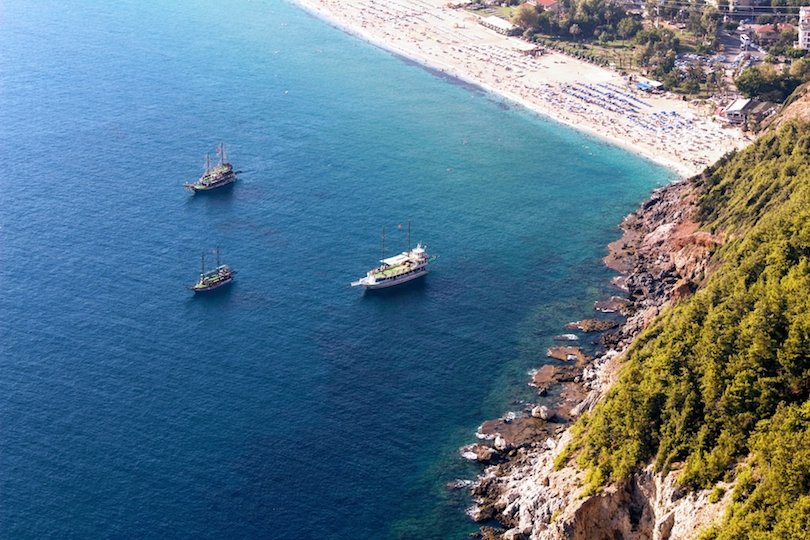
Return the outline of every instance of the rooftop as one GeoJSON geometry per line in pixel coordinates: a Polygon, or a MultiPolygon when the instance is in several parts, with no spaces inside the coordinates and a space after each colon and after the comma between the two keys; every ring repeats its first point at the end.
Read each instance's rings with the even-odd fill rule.
{"type": "Polygon", "coordinates": [[[741,98],[736,100],[726,108],[725,112],[728,113],[742,112],[751,104],[752,100],[745,98],[741,98]]]}
{"type": "Polygon", "coordinates": [[[495,16],[489,16],[482,19],[482,22],[491,26],[507,31],[514,30],[516,26],[505,20],[499,17],[495,16]]]}

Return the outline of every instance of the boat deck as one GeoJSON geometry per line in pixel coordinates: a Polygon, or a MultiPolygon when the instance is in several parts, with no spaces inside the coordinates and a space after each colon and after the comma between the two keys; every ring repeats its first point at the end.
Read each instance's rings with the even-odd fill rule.
{"type": "Polygon", "coordinates": [[[396,266],[382,269],[378,269],[372,274],[376,277],[389,277],[404,273],[413,269],[414,265],[408,264],[404,264],[396,266]]]}

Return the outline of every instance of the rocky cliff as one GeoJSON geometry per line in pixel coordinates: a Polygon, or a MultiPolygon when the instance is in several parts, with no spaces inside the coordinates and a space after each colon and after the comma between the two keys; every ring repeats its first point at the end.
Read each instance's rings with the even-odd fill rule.
{"type": "Polygon", "coordinates": [[[796,90],[785,103],[780,113],[770,119],[766,123],[768,128],[775,129],[788,122],[797,120],[804,122],[810,122],[810,83],[805,83],[796,90]]]}
{"type": "MultiPolygon", "coordinates": [[[[713,522],[723,512],[728,495],[709,503],[709,492],[688,492],[676,486],[677,469],[665,475],[654,474],[649,467],[619,485],[612,485],[597,494],[584,494],[585,473],[573,465],[555,468],[555,463],[572,438],[571,430],[557,425],[557,429],[537,429],[534,437],[511,441],[501,436],[498,447],[487,453],[487,462],[498,462],[486,469],[472,489],[475,502],[469,513],[477,521],[495,519],[507,529],[482,527],[481,537],[497,539],[617,538],[662,539],[692,538],[697,530],[713,522]]],[[[622,222],[622,238],[611,244],[605,263],[621,273],[614,283],[625,292],[627,301],[620,304],[626,320],[621,327],[605,336],[606,352],[582,367],[582,376],[575,379],[583,384],[587,394],[564,419],[570,419],[593,407],[603,396],[615,378],[623,353],[641,331],[663,308],[692,294],[707,276],[710,255],[721,239],[698,229],[695,187],[690,182],[680,182],[655,191],[650,200],[622,222]]]]}

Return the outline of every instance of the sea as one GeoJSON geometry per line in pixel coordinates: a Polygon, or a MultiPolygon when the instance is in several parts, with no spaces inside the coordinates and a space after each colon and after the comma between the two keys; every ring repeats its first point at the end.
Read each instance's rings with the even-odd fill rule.
{"type": "Polygon", "coordinates": [[[592,316],[594,301],[612,292],[602,260],[622,218],[674,175],[664,168],[352,37],[284,0],[81,0],[3,0],[0,11],[0,538],[462,539],[478,528],[464,513],[471,502],[464,490],[448,490],[448,482],[474,478],[481,469],[458,455],[482,421],[543,402],[527,384],[529,371],[546,363],[545,351],[566,322],[592,316]],[[349,287],[381,258],[407,249],[409,223],[411,245],[421,240],[435,258],[425,279],[377,294],[349,287]],[[220,193],[193,195],[182,188],[202,173],[203,156],[224,141],[240,180],[220,193]],[[212,266],[216,247],[238,274],[231,287],[202,298],[191,293],[204,253],[212,266]]]}

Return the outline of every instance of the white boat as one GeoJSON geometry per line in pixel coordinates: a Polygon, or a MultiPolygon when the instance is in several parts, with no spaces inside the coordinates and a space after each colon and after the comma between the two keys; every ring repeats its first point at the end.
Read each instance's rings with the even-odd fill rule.
{"type": "MultiPolygon", "coordinates": [[[[416,247],[392,257],[380,259],[380,266],[368,271],[366,276],[351,283],[351,287],[362,286],[368,289],[377,289],[390,287],[411,281],[427,274],[428,270],[429,258],[424,245],[419,242],[416,247]]],[[[383,232],[383,252],[384,250],[384,230],[383,232]]],[[[410,225],[409,227],[409,245],[410,243],[410,225]]]]}

